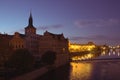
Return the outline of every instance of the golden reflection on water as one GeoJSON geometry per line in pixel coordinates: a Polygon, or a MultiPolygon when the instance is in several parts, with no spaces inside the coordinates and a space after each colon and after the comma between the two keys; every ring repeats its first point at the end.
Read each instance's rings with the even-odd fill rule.
{"type": "Polygon", "coordinates": [[[83,60],[88,60],[94,58],[95,54],[91,53],[81,56],[76,56],[71,58],[73,62],[74,61],[83,60]]]}
{"type": "Polygon", "coordinates": [[[90,63],[84,62],[79,63],[75,62],[71,62],[72,69],[71,70],[70,76],[70,80],[89,80],[90,78],[92,69],[92,65],[90,63]]]}

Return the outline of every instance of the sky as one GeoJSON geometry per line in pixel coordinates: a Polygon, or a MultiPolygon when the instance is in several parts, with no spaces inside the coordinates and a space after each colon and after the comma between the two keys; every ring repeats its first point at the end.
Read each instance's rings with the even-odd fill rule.
{"type": "Polygon", "coordinates": [[[110,45],[120,45],[120,0],[0,0],[0,31],[1,33],[14,34],[14,32],[19,32],[23,34],[24,34],[24,29],[28,24],[28,19],[31,11],[33,18],[33,23],[34,25],[37,29],[37,34],[39,34],[43,35],[43,34],[46,30],[50,32],[55,34],[59,34],[63,33],[65,37],[69,39],[71,41],[69,42],[76,43],[85,44],[90,41],[94,42],[96,44],[101,45],[105,44],[110,45]]]}

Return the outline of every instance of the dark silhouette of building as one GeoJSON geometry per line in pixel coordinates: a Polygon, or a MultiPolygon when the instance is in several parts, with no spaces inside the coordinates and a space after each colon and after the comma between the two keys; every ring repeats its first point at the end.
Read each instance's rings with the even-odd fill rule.
{"type": "MultiPolygon", "coordinates": [[[[63,36],[65,35],[61,34],[55,34],[48,32],[49,31],[44,32],[44,35],[36,34],[36,30],[38,30],[34,27],[33,22],[32,14],[30,13],[29,19],[28,21],[28,25],[29,26],[25,27],[25,34],[22,34],[18,32],[15,32],[14,35],[4,34],[0,34],[0,52],[3,48],[3,52],[4,51],[11,49],[11,51],[13,51],[17,49],[25,48],[29,50],[31,54],[32,53],[35,57],[41,57],[42,54],[49,50],[54,51],[57,53],[63,54],[61,53],[67,53],[68,51],[68,39],[63,36]]],[[[2,53],[1,51],[0,54],[2,53]]],[[[9,52],[8,53],[9,55],[9,52]]]]}

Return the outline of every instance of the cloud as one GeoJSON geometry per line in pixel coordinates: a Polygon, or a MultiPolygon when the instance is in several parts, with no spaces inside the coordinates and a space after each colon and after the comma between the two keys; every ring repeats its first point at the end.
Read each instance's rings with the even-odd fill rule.
{"type": "Polygon", "coordinates": [[[69,38],[71,42],[84,43],[88,43],[86,42],[92,41],[98,44],[107,44],[105,43],[112,45],[119,44],[120,42],[120,38],[116,37],[110,37],[102,35],[93,35],[89,36],[82,37],[78,36],[72,36],[69,38]]]}
{"type": "Polygon", "coordinates": [[[91,35],[93,36],[88,36],[84,37],[76,36],[70,37],[70,40],[78,41],[79,40],[106,40],[111,38],[101,35],[91,35]]]}
{"type": "Polygon", "coordinates": [[[56,29],[64,27],[63,25],[59,24],[55,25],[51,25],[47,26],[41,26],[37,27],[37,30],[45,30],[52,29],[56,29]]]}
{"type": "Polygon", "coordinates": [[[83,27],[109,27],[120,26],[120,20],[116,19],[105,19],[107,20],[103,19],[94,19],[96,20],[91,19],[93,20],[87,19],[83,20],[81,20],[75,21],[74,25],[75,23],[75,26],[82,28],[83,27]]]}

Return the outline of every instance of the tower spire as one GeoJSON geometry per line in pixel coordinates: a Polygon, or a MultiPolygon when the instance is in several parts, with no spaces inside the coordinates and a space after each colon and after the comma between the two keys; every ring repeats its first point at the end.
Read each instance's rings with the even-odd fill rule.
{"type": "Polygon", "coordinates": [[[25,34],[28,35],[32,34],[36,34],[36,29],[33,25],[33,21],[32,14],[30,11],[30,14],[28,22],[28,26],[26,27],[25,28],[25,34]]]}
{"type": "Polygon", "coordinates": [[[30,10],[29,22],[29,26],[33,26],[33,20],[31,11],[30,10]]]}

